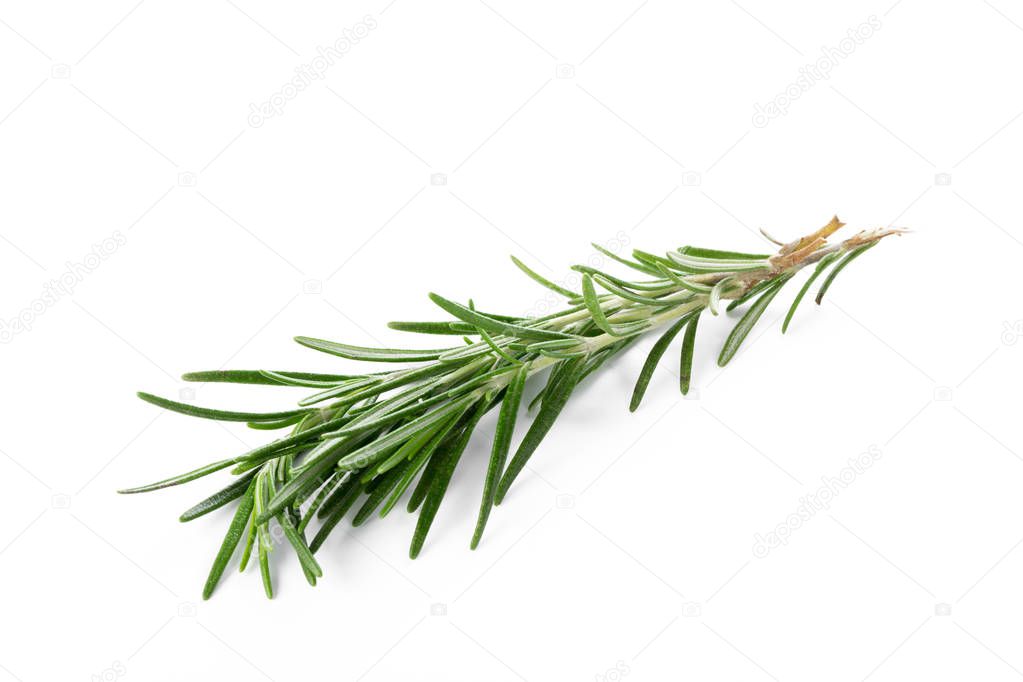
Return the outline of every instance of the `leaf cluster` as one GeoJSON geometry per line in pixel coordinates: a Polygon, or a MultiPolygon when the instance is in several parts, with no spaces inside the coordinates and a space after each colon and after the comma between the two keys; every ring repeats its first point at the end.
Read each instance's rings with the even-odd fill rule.
{"type": "Polygon", "coordinates": [[[792,302],[783,326],[784,332],[812,283],[827,272],[817,303],[850,262],[894,230],[867,231],[835,245],[826,244],[837,219],[813,234],[786,245],[773,256],[685,246],[660,257],[637,249],[629,259],[596,246],[603,254],[642,277],[633,281],[587,266],[574,266],[581,275],[581,292],[555,284],[513,257],[514,264],[533,280],[565,299],[564,309],[539,318],[499,315],[431,293],[430,298],[451,320],[390,323],[391,329],[458,339],[435,349],[369,348],[307,337],[295,338],[303,346],[335,357],[379,363],[388,369],[362,375],[260,370],[222,370],[185,374],[188,381],[301,387],[313,390],[294,409],[262,413],[205,408],[140,392],[139,397],[164,409],[199,418],[245,423],[252,429],[287,432],[263,446],[158,482],[119,492],[137,493],[177,486],[229,468],[234,479],[181,514],[183,523],[232,504],[234,512],[202,593],[208,599],[240,547],[239,569],[245,570],[254,549],[267,597],[274,595],[269,557],[279,544],[289,546],[311,585],[323,575],[315,555],[350,511],[353,526],[390,513],[401,502],[418,517],[409,552],[412,559],[420,554],[453,477],[484,414],[498,410],[471,548],[479,546],[494,507],[500,505],[561,414],[578,386],[608,361],[626,350],[645,332],[664,327],[647,356],[629,402],[630,411],[638,409],[658,366],[679,334],[679,388],[684,395],[690,389],[698,322],[706,309],[718,316],[725,300],[729,311],[748,304],[719,351],[719,366],[732,360],[773,299],[801,268],[814,264],[813,273],[792,302]],[[536,412],[516,447],[512,446],[525,407],[536,412]],[[525,399],[531,379],[542,384],[529,402],[525,399]]]}

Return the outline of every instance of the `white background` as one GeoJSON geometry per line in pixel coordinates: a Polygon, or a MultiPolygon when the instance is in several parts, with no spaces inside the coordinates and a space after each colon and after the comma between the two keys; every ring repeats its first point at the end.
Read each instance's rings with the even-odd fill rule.
{"type": "MultiPolygon", "coordinates": [[[[3,3],[0,11],[0,318],[30,318],[31,330],[9,333],[0,349],[4,514],[0,529],[0,680],[364,679],[617,680],[1014,679],[1022,675],[1023,435],[1019,427],[1021,187],[1023,10],[1012,2],[712,3],[516,3],[500,1],[308,3],[129,1],[100,3],[3,3]],[[722,372],[714,362],[730,322],[705,319],[698,344],[694,400],[679,396],[673,350],[634,416],[626,408],[644,348],[622,357],[580,391],[492,521],[479,551],[467,551],[493,422],[486,421],[470,447],[419,561],[406,559],[413,518],[402,513],[336,533],[319,554],[327,575],[311,590],[288,551],[276,553],[277,599],[264,600],[256,571],[228,574],[212,601],[200,602],[201,585],[228,520],[227,510],[184,526],[176,515],[216,487],[218,479],[130,499],[112,492],[242,452],[264,441],[260,433],[160,412],[132,395],[140,389],[177,398],[182,371],[224,367],[345,371],[352,364],[298,347],[289,340],[298,333],[364,344],[435,344],[386,329],[389,319],[434,319],[427,290],[516,314],[539,310],[545,294],[509,264],[513,252],[556,280],[589,255],[589,241],[661,252],[685,243],[743,250],[764,249],[757,227],[788,240],[819,227],[836,212],[855,229],[896,224],[916,231],[868,253],[842,276],[821,308],[805,303],[785,338],[778,323],[796,287],[784,291],[736,360],[722,372]],[[376,26],[318,80],[254,128],[249,107],[266,101],[318,53],[368,16],[376,26]],[[872,445],[879,458],[763,559],[752,546],[872,445]],[[873,15],[879,26],[762,128],[751,117],[873,15]],[[24,313],[72,263],[74,290],[24,313]],[[125,242],[89,270],[73,269],[107,238],[125,242]]],[[[197,387],[199,405],[286,409],[301,389],[197,387]]]]}

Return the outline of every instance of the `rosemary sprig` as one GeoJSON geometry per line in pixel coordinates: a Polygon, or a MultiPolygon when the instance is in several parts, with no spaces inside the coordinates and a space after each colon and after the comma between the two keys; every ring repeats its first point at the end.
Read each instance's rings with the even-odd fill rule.
{"type": "Polygon", "coordinates": [[[466,344],[434,349],[375,349],[304,337],[295,340],[314,350],[348,359],[401,364],[400,368],[360,375],[248,370],[200,372],[183,375],[189,381],[298,386],[316,390],[293,410],[259,413],[209,409],[140,393],[138,397],[163,408],[201,418],[240,422],[259,430],[291,429],[289,434],[250,451],[150,485],[119,491],[137,493],[178,485],[230,467],[236,479],[180,515],[187,522],[233,503],[235,511],[206,583],[203,598],[210,597],[239,544],[243,571],[255,545],[266,595],[274,595],[268,559],[276,544],[289,544],[311,585],[323,574],[314,555],[349,510],[356,507],[353,526],[390,512],[410,488],[408,511],[419,515],[410,550],[412,559],[419,555],[454,472],[483,414],[500,408],[471,547],[478,547],[493,507],[503,501],[516,478],[543,441],[578,384],[648,331],[666,326],[644,364],[628,407],[638,408],[655,369],[674,339],[681,333],[680,390],[689,391],[698,320],[705,309],[718,316],[722,301],[730,301],[727,310],[751,303],[726,339],[717,363],[724,367],[735,355],[772,300],[800,269],[812,264],[817,267],[788,310],[783,332],[812,283],[830,267],[816,303],[847,265],[886,236],[903,232],[899,228],[864,231],[831,245],[827,238],[843,225],[835,217],[820,230],[782,246],[775,255],[749,254],[686,246],[659,257],[636,249],[630,259],[597,248],[617,262],[643,274],[643,280],[628,281],[588,266],[573,267],[583,275],[581,293],[554,284],[513,257],[514,264],[535,281],[568,300],[566,309],[536,319],[497,315],[431,293],[430,298],[455,320],[436,322],[393,322],[392,329],[429,334],[463,336],[466,344]],[[535,400],[540,408],[510,460],[511,445],[527,379],[547,370],[546,382],[535,400]],[[311,542],[306,535],[314,519],[319,524],[311,542]]]}

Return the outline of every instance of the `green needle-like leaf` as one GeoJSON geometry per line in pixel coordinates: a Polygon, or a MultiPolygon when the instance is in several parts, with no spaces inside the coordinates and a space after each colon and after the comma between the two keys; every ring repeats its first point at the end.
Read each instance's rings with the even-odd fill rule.
{"type": "Polygon", "coordinates": [[[321,508],[321,512],[325,512],[323,522],[309,546],[311,552],[316,553],[332,531],[344,517],[357,500],[362,490],[362,485],[353,477],[350,483],[345,485],[338,489],[332,499],[321,508]]]}
{"type": "Polygon", "coordinates": [[[642,368],[633,392],[629,408],[632,413],[638,408],[643,398],[656,367],[672,341],[681,329],[688,322],[688,317],[683,317],[674,323],[656,342],[651,349],[642,368]]]}
{"type": "Polygon", "coordinates": [[[646,252],[639,249],[634,249],[632,253],[634,259],[642,264],[654,269],[661,265],[670,268],[676,267],[671,259],[646,252]]]}
{"type": "Polygon", "coordinates": [[[769,264],[766,260],[733,259],[729,260],[714,258],[706,258],[678,252],[669,252],[668,255],[674,267],[685,272],[696,273],[711,273],[740,272],[764,269],[769,268],[769,264]]]}
{"type": "Polygon", "coordinates": [[[451,349],[418,350],[400,349],[368,348],[307,337],[297,336],[294,341],[309,348],[348,359],[378,362],[418,362],[435,360],[442,354],[451,349]]]}
{"type": "Polygon", "coordinates": [[[457,322],[417,322],[396,321],[388,323],[388,327],[395,330],[400,331],[424,334],[439,335],[455,335],[474,334],[476,328],[468,324],[457,322]]]}
{"type": "Polygon", "coordinates": [[[700,315],[702,311],[697,311],[689,316],[681,348],[680,375],[680,390],[683,395],[687,395],[689,391],[692,375],[692,368],[697,327],[700,315]]]}
{"type": "Polygon", "coordinates": [[[415,512],[425,499],[441,464],[444,460],[444,453],[456,443],[461,432],[465,425],[467,407],[448,423],[443,430],[437,433],[425,450],[429,450],[429,455],[417,484],[412,493],[406,508],[409,513],[415,512]]]}
{"type": "Polygon", "coordinates": [[[775,280],[770,278],[762,281],[748,289],[745,294],[731,301],[725,310],[730,312],[758,295],[765,289],[772,285],[775,280]]]}
{"type": "Polygon", "coordinates": [[[777,281],[773,287],[769,288],[752,304],[748,310],[735,326],[726,340],[718,359],[718,364],[723,367],[730,361],[774,297],[780,290],[786,281],[787,277],[777,281]]]}
{"type": "Polygon", "coordinates": [[[288,514],[284,513],[277,516],[278,521],[284,532],[285,536],[294,549],[310,584],[315,586],[317,578],[322,577],[322,570],[305,541],[298,532],[288,514]]]}
{"type": "Polygon", "coordinates": [[[438,306],[463,321],[490,332],[525,339],[546,340],[571,338],[568,334],[523,326],[491,317],[433,293],[428,296],[438,306]]]}
{"type": "Polygon", "coordinates": [[[834,268],[829,274],[822,285],[816,298],[816,303],[819,305],[822,301],[823,297],[834,281],[838,274],[854,260],[862,254],[877,244],[877,242],[872,242],[857,248],[849,252],[834,268]]]}
{"type": "Polygon", "coordinates": [[[717,316],[721,298],[726,289],[730,286],[730,281],[726,278],[716,284],[711,291],[708,301],[708,307],[712,315],[717,316]]]}
{"type": "Polygon", "coordinates": [[[596,243],[591,243],[592,247],[602,254],[623,265],[648,275],[657,276],[658,274],[656,269],[640,262],[631,261],[618,255],[602,246],[596,243]]]}
{"type": "Polygon", "coordinates": [[[253,471],[241,476],[235,481],[182,513],[179,520],[184,523],[193,520],[220,508],[244,495],[249,488],[249,484],[257,472],[253,471]]]}
{"type": "Polygon", "coordinates": [[[388,515],[396,505],[411,484],[412,481],[425,465],[429,456],[421,452],[412,460],[408,464],[402,471],[402,475],[394,487],[389,497],[380,509],[379,516],[382,518],[388,515]]]}
{"type": "Polygon", "coordinates": [[[681,276],[670,269],[666,266],[658,264],[659,271],[668,279],[678,286],[688,291],[699,294],[710,294],[713,288],[703,283],[691,281],[688,276],[681,276]]]}
{"type": "Polygon", "coordinates": [[[487,409],[487,405],[484,401],[477,406],[468,423],[451,446],[443,453],[443,457],[434,476],[420,512],[410,548],[409,555],[411,559],[415,559],[419,554],[444,496],[454,471],[460,459],[477,424],[487,409]]]}
{"type": "Polygon", "coordinates": [[[285,373],[281,373],[268,370],[261,370],[261,374],[274,381],[282,385],[297,387],[322,388],[331,388],[347,382],[358,377],[344,377],[343,379],[335,380],[314,379],[291,376],[285,373]]]}
{"type": "Polygon", "coordinates": [[[219,410],[200,407],[167,399],[143,392],[138,392],[137,396],[142,400],[163,408],[186,415],[222,421],[247,422],[275,421],[305,414],[309,410],[294,410],[270,413],[255,413],[219,410]]]}
{"type": "Polygon", "coordinates": [[[782,333],[785,333],[799,305],[814,282],[824,270],[840,256],[837,252],[829,255],[819,261],[814,271],[807,280],[796,296],[791,305],[784,320],[782,327],[782,333]]]}
{"type": "Polygon", "coordinates": [[[471,394],[462,398],[418,418],[378,439],[374,440],[340,460],[337,464],[339,469],[361,469],[371,466],[376,463],[393,448],[398,446],[421,430],[432,426],[446,419],[456,412],[460,412],[478,399],[477,395],[471,394]]]}
{"type": "Polygon", "coordinates": [[[675,304],[675,301],[667,301],[635,293],[615,283],[602,275],[593,275],[593,280],[602,287],[611,293],[630,301],[644,305],[651,306],[670,306],[675,304]]]}
{"type": "MultiPolygon", "coordinates": [[[[263,385],[282,385],[281,381],[270,377],[266,371],[260,370],[215,370],[211,371],[192,372],[182,375],[182,380],[191,382],[248,384],[263,385]]],[[[353,377],[349,375],[319,374],[315,373],[275,371],[268,373],[296,381],[311,381],[334,382],[343,381],[353,377]]]]}
{"type": "Polygon", "coordinates": [[[269,555],[272,548],[272,544],[267,523],[258,521],[260,517],[264,515],[267,500],[270,496],[269,483],[265,468],[256,478],[254,484],[254,491],[255,503],[253,511],[253,524],[256,528],[256,541],[258,560],[260,568],[260,573],[265,595],[269,599],[273,599],[273,588],[269,562],[269,555]]]}
{"type": "Polygon", "coordinates": [[[492,446],[491,455],[485,478],[482,500],[477,522],[470,545],[471,549],[476,549],[481,538],[494,503],[494,499],[510,446],[526,380],[529,374],[528,367],[523,366],[515,374],[508,386],[502,402],[492,446]]]}
{"type": "Polygon", "coordinates": [[[389,495],[401,479],[407,467],[412,465],[413,461],[406,461],[404,467],[397,467],[375,480],[376,484],[362,506],[353,518],[352,525],[356,527],[363,524],[389,495]]]}
{"type": "Polygon", "coordinates": [[[444,393],[427,398],[418,400],[400,409],[382,410],[371,415],[367,414],[355,420],[338,430],[324,434],[324,438],[333,438],[348,437],[387,427],[409,417],[417,416],[428,408],[440,403],[446,402],[448,396],[444,393]]]}
{"type": "Polygon", "coordinates": [[[213,592],[251,519],[254,502],[254,485],[249,483],[236,510],[220,548],[215,558],[203,590],[202,596],[204,600],[209,599],[213,592]]]}
{"type": "Polygon", "coordinates": [[[246,424],[250,429],[267,431],[272,430],[277,430],[295,425],[300,422],[308,416],[308,411],[304,414],[297,414],[291,417],[275,421],[253,422],[249,422],[246,424]]]}
{"type": "MultiPolygon", "coordinates": [[[[458,421],[462,414],[458,414],[447,422],[439,425],[433,431],[428,441],[416,452],[409,465],[404,469],[401,477],[395,486],[390,496],[381,509],[380,516],[386,516],[396,504],[407,489],[416,475],[424,466],[441,444],[458,421]]],[[[418,503],[413,507],[410,501],[410,512],[418,507],[418,503]]]]}
{"type": "Polygon", "coordinates": [[[343,481],[330,493],[316,512],[316,517],[322,520],[330,516],[334,511],[350,493],[354,489],[357,493],[362,490],[363,485],[358,477],[350,472],[337,472],[343,477],[343,481]]]}
{"type": "Polygon", "coordinates": [[[248,525],[248,530],[245,545],[239,563],[239,572],[244,572],[248,564],[254,544],[257,532],[256,526],[254,522],[254,514],[250,515],[251,521],[248,525]]]}
{"type": "MultiPolygon", "coordinates": [[[[297,531],[304,536],[304,532],[310,522],[318,515],[319,511],[335,492],[349,480],[354,477],[347,472],[335,472],[325,484],[321,488],[305,511],[299,523],[297,531]]],[[[293,502],[293,507],[297,506],[293,502]]]]}
{"type": "Polygon", "coordinates": [[[511,259],[515,265],[529,277],[546,288],[551,290],[566,298],[573,299],[578,297],[578,294],[551,281],[534,271],[517,258],[511,255],[511,259]]]}
{"type": "Polygon", "coordinates": [[[479,334],[486,344],[501,358],[512,364],[520,364],[520,362],[506,350],[498,345],[486,331],[482,329],[478,329],[479,334]]]}
{"type": "Polygon", "coordinates": [[[514,481],[544,438],[567,402],[575,386],[581,377],[585,364],[585,358],[580,357],[565,361],[564,372],[556,377],[556,382],[553,386],[549,384],[539,412],[530,427],[498,485],[494,502],[500,504],[514,481]]]}
{"type": "Polygon", "coordinates": [[[293,501],[295,497],[307,491],[319,482],[324,480],[326,474],[334,468],[338,461],[354,444],[348,441],[325,441],[309,455],[300,473],[286,483],[267,503],[265,510],[261,511],[257,517],[257,522],[264,525],[293,501]]]}
{"type": "Polygon", "coordinates": [[[183,474],[154,483],[133,488],[117,490],[121,494],[132,494],[143,493],[178,485],[192,481],[228,467],[234,463],[234,460],[228,459],[213,463],[183,474]]]}
{"type": "Polygon", "coordinates": [[[624,328],[611,323],[606,316],[601,303],[597,296],[593,282],[593,277],[589,274],[583,274],[582,287],[584,300],[595,324],[603,331],[607,334],[614,336],[625,336],[629,333],[624,328]]]}
{"type": "Polygon", "coordinates": [[[418,454],[433,438],[438,430],[444,428],[445,423],[441,422],[423,430],[408,440],[389,457],[378,465],[371,473],[375,476],[379,476],[391,470],[402,463],[415,459],[418,454]]]}
{"type": "MultiPolygon", "coordinates": [[[[270,551],[264,542],[259,541],[257,536],[257,546],[261,580],[264,588],[264,593],[268,599],[272,599],[274,595],[273,589],[272,576],[270,571],[269,558],[270,551]]],[[[263,533],[260,529],[256,533],[263,533]]]]}
{"type": "Polygon", "coordinates": [[[260,465],[264,462],[306,445],[317,443],[320,436],[342,426],[350,417],[341,416],[328,421],[303,431],[294,433],[287,437],[277,440],[236,457],[233,461],[249,468],[260,465]]]}
{"type": "MultiPolygon", "coordinates": [[[[594,277],[599,277],[611,282],[620,287],[636,291],[664,292],[670,289],[670,283],[663,280],[654,280],[643,282],[624,280],[590,266],[580,265],[574,265],[571,269],[582,274],[588,274],[594,277]]],[[[566,314],[585,309],[585,304],[575,308],[569,308],[559,314],[566,314]]]]}
{"type": "Polygon", "coordinates": [[[724,260],[746,260],[759,261],[769,258],[769,254],[752,254],[714,249],[700,248],[692,246],[686,246],[679,249],[680,253],[691,256],[701,258],[724,260]]]}

